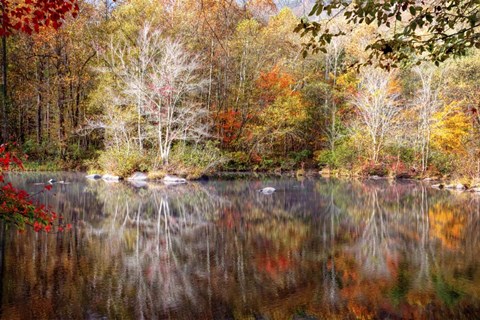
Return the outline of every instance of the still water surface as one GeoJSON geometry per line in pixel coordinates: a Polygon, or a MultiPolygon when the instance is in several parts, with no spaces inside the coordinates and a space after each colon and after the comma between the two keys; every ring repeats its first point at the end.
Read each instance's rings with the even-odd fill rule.
{"type": "Polygon", "coordinates": [[[53,177],[71,182],[67,185],[54,185],[53,190],[40,198],[74,225],[71,232],[55,235],[36,234],[30,231],[22,235],[8,229],[1,237],[4,266],[1,272],[1,319],[357,319],[480,319],[480,195],[434,190],[423,184],[411,181],[349,181],[318,179],[297,180],[292,178],[250,178],[246,180],[213,180],[172,187],[159,184],[138,185],[85,180],[81,174],[56,173],[52,174],[12,174],[8,177],[15,185],[33,192],[41,187],[33,184],[53,177]],[[255,191],[263,186],[274,186],[278,191],[268,196],[255,191]]]}

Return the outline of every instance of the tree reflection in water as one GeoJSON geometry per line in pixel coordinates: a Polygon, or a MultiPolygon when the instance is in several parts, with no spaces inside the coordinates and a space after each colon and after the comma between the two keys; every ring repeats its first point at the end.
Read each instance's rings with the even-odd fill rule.
{"type": "Polygon", "coordinates": [[[97,223],[82,222],[85,237],[96,237],[100,235],[108,240],[100,254],[110,257],[120,257],[122,261],[118,276],[124,278],[109,292],[121,292],[128,288],[135,291],[135,309],[136,317],[159,318],[165,310],[175,310],[185,304],[196,305],[200,299],[191,277],[198,273],[196,266],[185,259],[196,254],[193,247],[184,247],[181,239],[188,238],[197,229],[204,229],[208,221],[213,221],[224,204],[222,199],[199,184],[191,184],[179,187],[170,187],[160,184],[151,184],[145,189],[135,189],[126,184],[108,185],[93,182],[90,186],[91,190],[103,204],[103,219],[97,223]]]}
{"type": "MultiPolygon", "coordinates": [[[[290,179],[223,181],[219,180],[174,187],[152,184],[138,189],[126,183],[108,184],[101,181],[88,182],[73,176],[57,178],[74,181],[70,185],[54,187],[54,193],[43,198],[75,225],[73,233],[50,236],[28,233],[20,236],[11,230],[4,239],[6,264],[3,275],[2,318],[178,318],[182,319],[266,317],[273,319],[289,319],[293,317],[340,318],[399,318],[478,317],[480,305],[480,197],[468,193],[457,194],[434,190],[415,182],[313,180],[298,181],[290,179]],[[272,195],[259,194],[255,191],[268,183],[278,190],[272,195]],[[23,301],[29,301],[27,309],[23,301]]],[[[40,176],[22,175],[11,178],[18,184],[33,188],[32,183],[39,180],[40,176]]]]}

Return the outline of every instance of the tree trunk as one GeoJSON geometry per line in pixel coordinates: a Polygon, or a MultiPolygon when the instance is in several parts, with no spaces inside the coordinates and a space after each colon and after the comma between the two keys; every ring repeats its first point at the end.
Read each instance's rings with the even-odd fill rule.
{"type": "Polygon", "coordinates": [[[61,40],[59,39],[57,46],[57,62],[56,66],[57,72],[57,83],[58,81],[57,90],[57,98],[58,120],[58,133],[60,149],[60,154],[63,160],[65,155],[66,147],[65,149],[66,137],[65,122],[65,118],[66,90],[64,82],[64,69],[66,66],[66,57],[63,51],[63,45],[61,40]]]}
{"type": "Polygon", "coordinates": [[[1,131],[1,140],[5,142],[8,138],[7,127],[7,74],[8,65],[7,56],[7,42],[6,35],[2,35],[2,71],[3,75],[2,92],[2,108],[1,112],[2,116],[1,131]]]}
{"type": "Polygon", "coordinates": [[[18,130],[17,137],[19,142],[22,144],[25,142],[25,135],[29,133],[26,131],[30,129],[26,127],[25,126],[25,120],[27,116],[25,113],[25,109],[24,109],[19,106],[18,121],[18,127],[17,125],[18,130]]]}
{"type": "Polygon", "coordinates": [[[211,41],[210,59],[209,74],[208,94],[207,99],[207,110],[210,111],[211,99],[212,82],[213,66],[213,44],[214,46],[213,39],[211,41]]]}
{"type": "Polygon", "coordinates": [[[42,62],[40,57],[37,66],[37,83],[38,81],[37,90],[37,116],[36,123],[37,127],[36,130],[37,140],[37,144],[40,145],[42,144],[42,117],[43,111],[42,107],[43,103],[42,86],[43,80],[43,68],[42,62]]]}

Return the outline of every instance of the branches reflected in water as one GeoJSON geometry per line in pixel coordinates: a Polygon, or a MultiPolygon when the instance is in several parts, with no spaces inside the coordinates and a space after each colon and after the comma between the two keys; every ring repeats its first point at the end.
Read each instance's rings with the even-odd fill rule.
{"type": "MultiPolygon", "coordinates": [[[[175,187],[153,184],[136,188],[126,183],[108,184],[101,181],[91,182],[74,180],[68,187],[60,185],[46,201],[76,225],[72,233],[49,238],[32,234],[21,235],[9,234],[5,243],[6,274],[12,276],[4,287],[3,314],[9,318],[22,317],[27,312],[17,306],[26,299],[32,300],[32,305],[42,305],[42,310],[32,314],[38,318],[58,318],[69,313],[72,317],[147,318],[223,318],[262,317],[286,319],[298,316],[356,318],[398,318],[453,317],[460,314],[480,315],[480,197],[470,194],[434,190],[418,182],[387,181],[260,179],[230,181],[218,180],[175,187]],[[273,186],[277,191],[270,195],[256,193],[263,185],[273,186]]],[[[37,180],[27,176],[17,176],[17,182],[27,187],[37,180]]]]}

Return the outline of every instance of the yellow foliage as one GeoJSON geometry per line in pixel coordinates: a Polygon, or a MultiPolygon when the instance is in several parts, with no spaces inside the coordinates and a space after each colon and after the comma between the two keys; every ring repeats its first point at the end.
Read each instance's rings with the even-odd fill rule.
{"type": "Polygon", "coordinates": [[[272,105],[266,108],[260,117],[264,124],[271,129],[275,129],[280,132],[294,130],[294,126],[305,120],[306,116],[306,110],[299,95],[288,95],[286,96],[280,96],[276,98],[272,105]]]}
{"type": "Polygon", "coordinates": [[[464,232],[465,226],[465,215],[463,215],[450,206],[439,203],[431,207],[428,213],[431,232],[432,236],[440,240],[444,247],[450,249],[456,249],[460,246],[460,242],[464,232]]]}
{"type": "Polygon", "coordinates": [[[341,88],[346,90],[350,92],[353,92],[357,88],[359,81],[359,80],[356,73],[352,70],[351,70],[339,75],[336,80],[336,84],[341,88]]]}
{"type": "Polygon", "coordinates": [[[461,109],[457,103],[453,101],[453,103],[446,105],[442,111],[437,112],[434,116],[435,123],[432,127],[431,139],[432,147],[447,153],[465,153],[464,139],[469,133],[471,126],[469,119],[461,109]]]}

